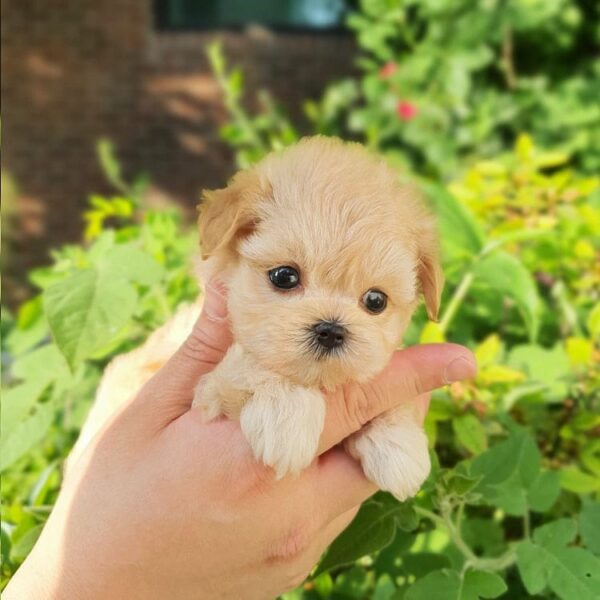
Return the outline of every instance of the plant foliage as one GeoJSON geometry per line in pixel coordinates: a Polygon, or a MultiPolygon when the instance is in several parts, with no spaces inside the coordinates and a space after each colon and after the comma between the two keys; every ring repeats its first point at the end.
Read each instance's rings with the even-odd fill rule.
{"type": "MultiPolygon", "coordinates": [[[[406,336],[406,343],[456,341],[473,348],[480,366],[476,380],[456,383],[434,393],[426,424],[434,468],[421,493],[404,504],[381,492],[365,503],[348,529],[331,545],[307,582],[284,599],[461,600],[539,598],[574,600],[600,598],[600,181],[593,174],[598,167],[600,110],[592,92],[598,87],[598,66],[584,50],[597,39],[592,3],[569,0],[491,2],[361,0],[348,22],[358,41],[358,75],[327,87],[321,99],[304,104],[311,131],[357,139],[382,153],[392,164],[410,172],[438,215],[447,283],[440,322],[431,324],[419,310],[406,336]]],[[[3,313],[2,494],[2,575],[5,583],[30,550],[57,495],[62,461],[73,443],[105,364],[111,357],[136,345],[171,314],[176,305],[198,293],[188,265],[195,237],[180,225],[178,215],[142,209],[144,181],[125,183],[109,143],[99,145],[100,160],[118,195],[90,198],[84,244],[55,250],[52,266],[30,272],[29,279],[40,291],[12,317],[3,313]]],[[[243,167],[299,138],[299,131],[266,93],[262,95],[262,111],[255,115],[244,108],[243,72],[229,69],[218,44],[208,52],[231,119],[222,131],[243,167]]]]}

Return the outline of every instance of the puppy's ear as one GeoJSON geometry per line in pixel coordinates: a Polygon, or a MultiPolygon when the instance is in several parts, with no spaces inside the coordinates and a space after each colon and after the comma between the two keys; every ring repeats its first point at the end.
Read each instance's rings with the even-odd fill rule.
{"type": "Polygon", "coordinates": [[[258,216],[256,212],[256,203],[264,190],[259,176],[251,171],[242,171],[235,176],[226,188],[215,190],[204,190],[201,203],[199,207],[199,218],[198,223],[202,253],[202,258],[206,259],[220,252],[233,249],[235,243],[242,237],[251,233],[258,221],[258,216]]]}
{"type": "Polygon", "coordinates": [[[432,220],[419,232],[418,243],[418,269],[417,273],[420,289],[424,299],[429,319],[433,321],[437,321],[444,282],[444,278],[439,254],[438,237],[436,223],[432,220]]]}

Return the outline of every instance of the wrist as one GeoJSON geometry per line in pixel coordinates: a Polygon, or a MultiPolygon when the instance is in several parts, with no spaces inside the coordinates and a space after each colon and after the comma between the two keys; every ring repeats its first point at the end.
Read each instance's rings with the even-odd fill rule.
{"type": "Polygon", "coordinates": [[[52,514],[41,535],[28,556],[12,578],[2,595],[2,600],[28,600],[32,598],[39,600],[92,600],[96,598],[90,594],[82,594],[81,583],[73,571],[64,559],[64,552],[54,544],[49,542],[61,538],[51,531],[53,523],[52,514]]]}
{"type": "Polygon", "coordinates": [[[2,595],[3,600],[25,600],[31,598],[35,598],[41,600],[55,600],[58,596],[51,590],[54,586],[54,582],[46,571],[43,564],[40,564],[34,551],[32,551],[15,573],[2,595]]]}

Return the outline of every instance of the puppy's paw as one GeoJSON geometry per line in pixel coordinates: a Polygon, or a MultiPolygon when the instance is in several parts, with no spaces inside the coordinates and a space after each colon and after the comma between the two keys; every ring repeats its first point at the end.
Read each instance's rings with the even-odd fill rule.
{"type": "Polygon", "coordinates": [[[196,386],[194,392],[192,407],[200,412],[203,422],[207,423],[215,419],[222,414],[221,405],[219,398],[218,382],[216,376],[210,374],[201,377],[196,386]]]}
{"type": "Polygon", "coordinates": [[[408,418],[404,415],[398,419],[386,419],[384,415],[370,423],[367,427],[347,440],[345,444],[349,454],[360,461],[366,477],[380,488],[393,494],[398,500],[403,501],[415,495],[427,477],[431,469],[427,438],[424,432],[412,418],[408,418]]]}
{"type": "Polygon", "coordinates": [[[319,438],[323,427],[325,412],[325,404],[322,395],[318,391],[282,384],[260,386],[241,411],[240,422],[242,430],[250,445],[256,459],[275,470],[277,480],[288,474],[297,474],[312,462],[316,454],[319,438]]]}

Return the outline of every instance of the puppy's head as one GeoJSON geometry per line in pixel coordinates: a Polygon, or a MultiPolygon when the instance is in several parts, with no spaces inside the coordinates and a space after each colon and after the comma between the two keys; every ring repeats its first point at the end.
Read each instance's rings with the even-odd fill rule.
{"type": "Polygon", "coordinates": [[[348,144],[332,138],[308,138],[282,152],[268,156],[260,164],[235,176],[227,188],[205,193],[199,223],[203,256],[229,285],[228,303],[234,338],[263,366],[301,385],[333,387],[349,380],[365,380],[382,369],[399,342],[422,293],[430,318],[436,318],[442,285],[434,221],[413,189],[400,183],[396,172],[357,144],[348,144]]]}

